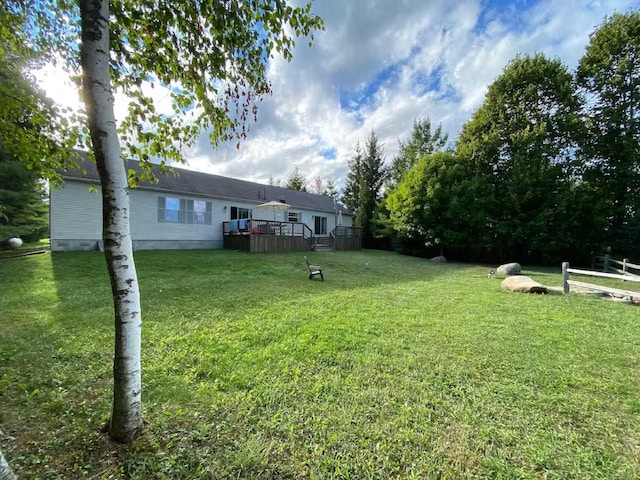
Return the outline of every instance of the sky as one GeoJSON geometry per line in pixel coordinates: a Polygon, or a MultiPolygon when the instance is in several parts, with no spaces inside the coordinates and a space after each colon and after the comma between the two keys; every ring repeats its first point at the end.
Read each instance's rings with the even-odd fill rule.
{"type": "MultiPolygon", "coordinates": [[[[206,131],[186,155],[189,169],[264,183],[271,177],[285,181],[295,166],[304,174],[310,187],[316,176],[333,179],[342,187],[348,168],[347,164],[358,142],[362,145],[373,130],[384,146],[386,163],[390,164],[398,149],[398,140],[408,138],[414,118],[430,117],[433,126],[441,124],[453,143],[463,126],[482,103],[488,87],[516,55],[540,52],[562,61],[573,71],[589,43],[589,36],[607,15],[637,8],[638,0],[591,1],[587,0],[314,0],[312,11],[324,19],[326,30],[315,34],[313,47],[309,48],[306,40],[300,40],[289,63],[278,57],[270,62],[268,75],[274,92],[259,104],[258,121],[250,125],[249,134],[237,150],[235,142],[211,148],[206,131]]],[[[43,86],[53,98],[64,103],[73,97],[63,85],[50,77],[43,86]]],[[[122,114],[123,98],[116,97],[116,115],[122,114]]],[[[166,102],[169,96],[165,95],[159,101],[166,102]]]]}

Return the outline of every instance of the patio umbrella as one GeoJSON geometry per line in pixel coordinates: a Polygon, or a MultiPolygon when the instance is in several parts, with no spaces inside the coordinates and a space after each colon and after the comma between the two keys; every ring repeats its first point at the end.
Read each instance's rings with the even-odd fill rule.
{"type": "Polygon", "coordinates": [[[275,214],[276,210],[284,210],[288,209],[292,206],[291,205],[277,201],[273,200],[263,204],[258,205],[256,208],[262,209],[273,210],[274,220],[275,222],[275,214]]]}

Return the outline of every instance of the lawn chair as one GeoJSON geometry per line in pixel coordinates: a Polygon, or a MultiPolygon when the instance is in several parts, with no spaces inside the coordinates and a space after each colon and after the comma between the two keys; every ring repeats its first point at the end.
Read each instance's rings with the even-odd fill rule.
{"type": "Polygon", "coordinates": [[[309,264],[309,262],[306,256],[304,256],[306,262],[308,267],[309,273],[309,280],[313,279],[314,276],[319,275],[321,279],[321,281],[324,281],[324,279],[321,267],[317,265],[313,265],[309,264]]]}

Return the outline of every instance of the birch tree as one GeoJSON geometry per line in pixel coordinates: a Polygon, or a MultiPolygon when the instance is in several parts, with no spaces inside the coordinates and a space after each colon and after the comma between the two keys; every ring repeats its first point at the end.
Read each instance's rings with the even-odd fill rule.
{"type": "Polygon", "coordinates": [[[0,450],[0,480],[16,480],[17,478],[14,473],[10,466],[0,450]]]}
{"type": "Polygon", "coordinates": [[[183,161],[183,150],[194,143],[202,129],[207,129],[213,147],[221,141],[240,141],[247,136],[249,122],[257,119],[257,101],[272,91],[267,76],[268,63],[276,54],[291,60],[296,37],[312,37],[313,31],[323,27],[322,20],[311,13],[311,4],[293,8],[284,0],[206,0],[196,3],[165,0],[44,0],[35,3],[25,0],[9,0],[13,11],[21,15],[34,45],[40,45],[43,51],[58,52],[69,70],[80,72],[91,150],[99,171],[103,202],[103,239],[113,295],[115,319],[114,378],[113,407],[109,431],[112,440],[125,444],[136,438],[142,429],[140,348],[142,319],[137,280],[129,228],[129,190],[139,179],[129,177],[122,160],[122,154],[141,160],[143,179],[151,172],[150,156],[162,158],[161,169],[167,160],[183,161]],[[154,84],[170,90],[173,112],[168,114],[157,111],[148,88],[154,84]],[[117,123],[114,114],[114,89],[125,93],[129,100],[127,117],[117,123]],[[76,41],[79,34],[82,41],[78,50],[76,41]]]}

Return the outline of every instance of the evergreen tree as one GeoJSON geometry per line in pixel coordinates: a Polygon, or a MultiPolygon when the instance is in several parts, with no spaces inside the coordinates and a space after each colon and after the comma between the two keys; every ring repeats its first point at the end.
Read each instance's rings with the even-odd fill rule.
{"type": "Polygon", "coordinates": [[[280,187],[282,182],[283,181],[279,178],[276,179],[272,176],[270,176],[268,180],[268,185],[272,186],[276,186],[280,187]]]}
{"type": "Polygon", "coordinates": [[[289,176],[285,185],[285,188],[292,190],[307,192],[306,179],[300,171],[298,166],[294,166],[292,173],[289,176]]]}
{"type": "Polygon", "coordinates": [[[27,169],[24,163],[4,153],[0,153],[0,208],[0,241],[5,241],[10,238],[16,236],[21,238],[26,242],[36,241],[46,236],[48,228],[48,207],[45,201],[45,191],[42,183],[36,174],[31,170],[27,169]]]}
{"type": "Polygon", "coordinates": [[[320,195],[323,193],[324,189],[324,182],[320,175],[318,175],[314,178],[313,183],[313,193],[320,195]]]}
{"type": "Polygon", "coordinates": [[[441,151],[445,148],[448,140],[448,134],[443,133],[441,124],[440,123],[432,134],[431,128],[431,121],[428,117],[423,119],[414,119],[411,134],[409,140],[399,140],[399,152],[393,160],[387,176],[387,186],[391,188],[395,187],[409,170],[415,165],[422,156],[429,155],[436,152],[441,151]]]}
{"type": "Polygon", "coordinates": [[[384,147],[380,143],[373,130],[365,143],[365,148],[360,166],[358,205],[356,216],[357,224],[362,227],[363,243],[366,244],[375,236],[373,221],[376,214],[376,207],[381,195],[381,190],[386,174],[386,170],[384,166],[384,147]]]}
{"type": "Polygon", "coordinates": [[[338,196],[338,192],[336,184],[334,178],[330,178],[325,182],[324,187],[322,194],[326,196],[331,196],[329,197],[335,198],[338,196]]]}
{"type": "Polygon", "coordinates": [[[384,150],[373,130],[366,142],[364,152],[358,143],[349,162],[349,169],[342,197],[342,203],[348,208],[355,212],[355,225],[362,227],[363,243],[367,244],[374,236],[374,230],[373,221],[376,216],[377,203],[380,198],[381,189],[386,175],[386,170],[383,165],[384,159],[384,150]]]}
{"type": "Polygon", "coordinates": [[[357,214],[359,208],[361,176],[362,176],[363,153],[359,143],[358,143],[351,158],[348,163],[349,169],[347,173],[345,184],[341,200],[343,204],[357,214]]]}

